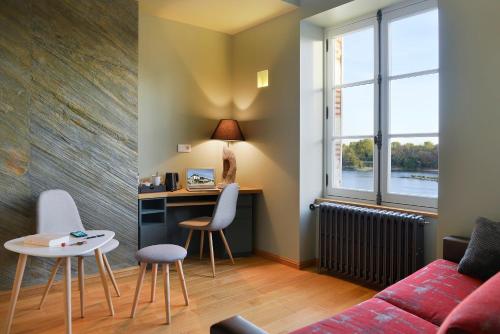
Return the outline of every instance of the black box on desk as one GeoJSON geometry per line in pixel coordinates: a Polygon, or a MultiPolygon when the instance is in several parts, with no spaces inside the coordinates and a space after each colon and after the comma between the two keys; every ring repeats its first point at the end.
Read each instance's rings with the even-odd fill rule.
{"type": "Polygon", "coordinates": [[[138,192],[141,193],[150,193],[161,192],[165,192],[166,190],[166,188],[164,184],[161,184],[157,186],[151,185],[150,186],[144,185],[140,185],[138,189],[138,192]]]}

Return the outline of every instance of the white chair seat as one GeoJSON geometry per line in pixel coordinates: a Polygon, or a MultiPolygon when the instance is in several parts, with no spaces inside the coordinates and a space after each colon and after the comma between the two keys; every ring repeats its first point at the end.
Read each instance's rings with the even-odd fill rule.
{"type": "MultiPolygon", "coordinates": [[[[103,246],[101,247],[101,251],[104,255],[105,254],[115,249],[119,246],[119,241],[115,239],[113,239],[111,240],[103,246]]],[[[95,252],[93,251],[86,253],[82,256],[86,257],[95,256],[95,252]]]]}
{"type": "Polygon", "coordinates": [[[199,230],[209,230],[211,225],[212,217],[200,217],[184,221],[178,224],[181,227],[199,230]]]}

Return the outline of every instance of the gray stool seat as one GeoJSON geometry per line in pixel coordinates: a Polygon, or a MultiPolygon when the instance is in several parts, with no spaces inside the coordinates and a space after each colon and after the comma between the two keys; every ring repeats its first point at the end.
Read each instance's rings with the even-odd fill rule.
{"type": "Polygon", "coordinates": [[[171,244],[160,244],[142,248],[137,252],[135,257],[137,261],[145,263],[172,263],[177,261],[182,260],[186,257],[187,253],[186,249],[180,246],[171,244]]]}

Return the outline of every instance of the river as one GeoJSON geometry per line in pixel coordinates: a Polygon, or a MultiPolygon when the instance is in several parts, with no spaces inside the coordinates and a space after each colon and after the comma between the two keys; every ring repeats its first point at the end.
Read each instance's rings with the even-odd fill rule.
{"type": "MultiPolygon", "coordinates": [[[[438,193],[438,182],[435,180],[424,179],[427,178],[435,178],[439,176],[438,172],[427,171],[422,172],[393,171],[391,174],[389,190],[392,193],[404,194],[428,197],[437,197],[438,193]]],[[[373,173],[370,171],[360,171],[344,170],[342,173],[342,188],[364,190],[372,190],[373,184],[373,173]]]]}

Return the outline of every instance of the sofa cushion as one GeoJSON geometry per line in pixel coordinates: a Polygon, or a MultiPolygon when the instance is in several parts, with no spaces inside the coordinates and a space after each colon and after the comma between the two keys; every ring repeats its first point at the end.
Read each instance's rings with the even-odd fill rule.
{"type": "Polygon", "coordinates": [[[481,217],[478,218],[468,246],[465,253],[459,264],[458,269],[460,273],[478,278],[484,280],[488,279],[500,271],[500,243],[497,241],[500,240],[500,222],[495,222],[481,217]]]}
{"type": "Polygon", "coordinates": [[[479,334],[495,334],[500,333],[500,273],[498,273],[472,293],[449,314],[439,330],[440,334],[476,333],[479,334]]]}
{"type": "Polygon", "coordinates": [[[373,298],[369,300],[350,308],[343,312],[332,317],[292,332],[294,334],[325,333],[332,333],[347,334],[351,333],[390,334],[436,333],[438,329],[436,326],[401,309],[380,299],[373,298]]]}
{"type": "Polygon", "coordinates": [[[448,314],[463,300],[472,292],[481,285],[481,281],[477,279],[461,274],[457,270],[457,264],[446,260],[436,260],[411,275],[380,292],[375,297],[384,300],[413,314],[437,325],[441,325],[448,314]]]}

